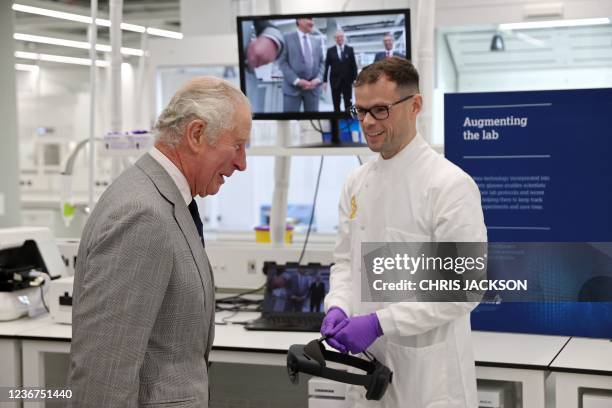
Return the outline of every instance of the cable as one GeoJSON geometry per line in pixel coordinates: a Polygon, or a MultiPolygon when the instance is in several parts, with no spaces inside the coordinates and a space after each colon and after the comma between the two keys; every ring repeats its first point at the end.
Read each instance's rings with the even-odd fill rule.
{"type": "Polygon", "coordinates": [[[230,315],[223,318],[221,322],[216,322],[215,320],[215,324],[220,325],[226,325],[228,324],[227,319],[233,317],[238,314],[238,311],[233,311],[230,315]]]}
{"type": "Polygon", "coordinates": [[[44,297],[43,288],[44,284],[39,286],[40,290],[40,294],[43,306],[44,306],[45,310],[46,310],[48,314],[50,311],[45,301],[44,297]]]}
{"type": "MultiPolygon", "coordinates": [[[[238,293],[238,294],[219,299],[216,300],[217,303],[223,303],[229,300],[238,299],[245,295],[255,293],[265,288],[266,284],[264,283],[263,285],[255,289],[248,290],[244,292],[238,293]]],[[[248,302],[249,300],[245,299],[241,299],[248,302]]],[[[254,303],[255,301],[250,300],[254,303]]]]}
{"type": "MultiPolygon", "coordinates": [[[[313,129],[318,132],[322,135],[324,134],[324,131],[322,129],[322,125],[321,120],[317,120],[318,124],[318,129],[317,127],[313,121],[312,119],[309,121],[313,129]]],[[[345,131],[349,131],[350,129],[350,125],[345,122],[345,126],[341,127],[339,125],[339,130],[340,132],[345,131]]],[[[331,119],[334,120],[336,119],[331,119]]]]}
{"type": "Polygon", "coordinates": [[[320,133],[320,134],[324,134],[323,133],[320,121],[319,119],[319,125],[318,129],[315,125],[315,124],[312,119],[309,121],[314,130],[320,133]]]}
{"type": "Polygon", "coordinates": [[[30,286],[38,286],[40,289],[40,295],[42,304],[47,313],[51,312],[48,307],[44,298],[44,292],[48,291],[49,286],[51,278],[47,273],[39,271],[32,269],[28,274],[29,278],[35,278],[30,282],[30,286]],[[39,281],[42,280],[42,282],[39,281]]]}
{"type": "Polygon", "coordinates": [[[303,259],[311,231],[313,222],[317,199],[322,171],[324,160],[324,156],[321,156],[319,169],[316,183],[314,196],[312,206],[309,223],[306,236],[304,242],[304,243],[298,262],[300,265],[303,259]]]}

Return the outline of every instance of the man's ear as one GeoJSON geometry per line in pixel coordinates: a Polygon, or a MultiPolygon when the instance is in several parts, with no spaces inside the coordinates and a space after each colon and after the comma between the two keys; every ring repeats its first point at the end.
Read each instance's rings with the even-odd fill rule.
{"type": "Polygon", "coordinates": [[[416,94],[413,98],[414,100],[412,104],[411,105],[411,113],[415,114],[419,113],[422,109],[422,97],[420,94],[416,94]]]}
{"type": "Polygon", "coordinates": [[[197,153],[201,152],[207,145],[207,141],[204,132],[205,132],[206,124],[203,120],[199,119],[194,119],[187,123],[185,127],[185,137],[187,145],[192,152],[197,153]]]}

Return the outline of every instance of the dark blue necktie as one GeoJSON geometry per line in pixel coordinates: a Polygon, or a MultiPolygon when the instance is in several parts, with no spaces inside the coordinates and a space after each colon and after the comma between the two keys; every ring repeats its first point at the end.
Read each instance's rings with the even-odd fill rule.
{"type": "Polygon", "coordinates": [[[203,235],[203,224],[201,220],[197,204],[194,198],[190,203],[188,207],[189,210],[194,222],[198,232],[199,237],[201,238],[202,244],[204,247],[205,245],[203,235]]]}

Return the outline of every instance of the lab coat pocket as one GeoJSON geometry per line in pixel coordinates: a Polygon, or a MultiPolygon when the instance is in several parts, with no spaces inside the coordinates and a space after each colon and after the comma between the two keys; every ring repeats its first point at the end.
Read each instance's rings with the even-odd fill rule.
{"type": "Polygon", "coordinates": [[[446,407],[449,397],[448,377],[447,366],[448,362],[447,347],[445,343],[437,343],[429,346],[419,347],[409,347],[390,342],[388,342],[388,361],[391,362],[393,374],[393,395],[399,401],[414,401],[414,406],[431,408],[446,407]]]}

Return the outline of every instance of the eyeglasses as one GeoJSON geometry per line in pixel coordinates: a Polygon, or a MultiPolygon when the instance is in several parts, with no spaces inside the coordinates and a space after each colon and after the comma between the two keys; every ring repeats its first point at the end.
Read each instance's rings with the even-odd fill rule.
{"type": "Polygon", "coordinates": [[[388,118],[390,113],[390,109],[394,106],[408,100],[417,94],[414,94],[403,98],[395,102],[385,106],[374,106],[369,109],[367,109],[353,105],[350,109],[351,116],[359,121],[363,121],[368,113],[376,120],[384,120],[388,118]]]}

